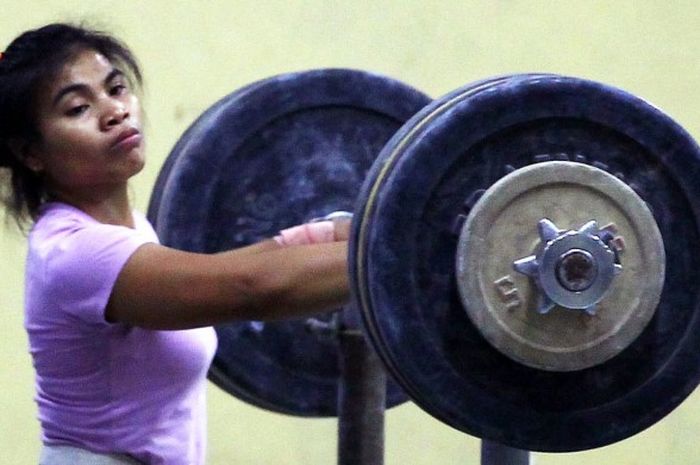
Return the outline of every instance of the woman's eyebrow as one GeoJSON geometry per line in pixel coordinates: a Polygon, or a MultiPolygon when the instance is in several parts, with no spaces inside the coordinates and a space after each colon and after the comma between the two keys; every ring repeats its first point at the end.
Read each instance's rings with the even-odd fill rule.
{"type": "MultiPolygon", "coordinates": [[[[82,83],[75,83],[67,86],[61,89],[52,100],[52,105],[56,105],[64,96],[72,92],[85,92],[89,90],[89,85],[82,83]]],[[[108,84],[117,77],[125,75],[122,71],[114,67],[107,75],[103,81],[106,86],[108,84]]]]}
{"type": "Polygon", "coordinates": [[[123,76],[124,74],[122,71],[116,68],[113,68],[104,80],[104,84],[107,84],[117,77],[123,76]]]}

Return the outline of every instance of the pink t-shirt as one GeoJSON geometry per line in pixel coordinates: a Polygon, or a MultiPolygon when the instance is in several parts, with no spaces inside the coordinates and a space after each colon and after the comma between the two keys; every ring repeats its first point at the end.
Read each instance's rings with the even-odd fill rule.
{"type": "Polygon", "coordinates": [[[29,235],[29,248],[26,268],[25,323],[36,374],[36,398],[44,443],[54,445],[66,444],[82,447],[92,451],[128,454],[147,464],[188,465],[204,465],[206,433],[205,377],[216,348],[216,334],[212,328],[175,331],[157,331],[106,322],[104,312],[113,286],[121,269],[134,251],[146,242],[159,242],[152,227],[142,215],[135,213],[136,229],[100,223],[80,210],[54,201],[44,206],[40,216],[29,235]]]}

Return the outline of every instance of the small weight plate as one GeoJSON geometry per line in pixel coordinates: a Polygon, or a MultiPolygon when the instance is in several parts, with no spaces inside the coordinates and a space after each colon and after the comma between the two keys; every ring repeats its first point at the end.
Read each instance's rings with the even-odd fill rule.
{"type": "MultiPolygon", "coordinates": [[[[381,148],[401,125],[430,101],[427,96],[400,82],[381,76],[354,70],[329,69],[281,75],[255,83],[229,95],[206,111],[185,133],[170,154],[158,179],[149,209],[149,215],[164,245],[195,252],[210,253],[244,246],[275,235],[279,230],[339,210],[351,211],[362,181],[381,148]]],[[[308,332],[305,318],[275,323],[252,322],[232,323],[217,327],[219,346],[209,374],[211,380],[230,393],[248,402],[273,411],[302,416],[331,416],[337,414],[339,367],[338,341],[333,337],[308,332]]],[[[393,383],[389,383],[386,405],[393,406],[406,400],[404,393],[393,383]]]]}
{"type": "Polygon", "coordinates": [[[664,281],[665,259],[662,240],[653,217],[643,201],[622,181],[598,168],[574,162],[551,161],[523,167],[502,178],[487,190],[472,209],[461,231],[457,251],[457,283],[463,305],[472,322],[489,342],[506,356],[531,367],[556,371],[574,371],[599,364],[618,354],[636,339],[651,319],[658,303],[664,281]],[[614,225],[617,243],[626,243],[621,255],[621,272],[615,276],[593,314],[559,307],[541,315],[537,309],[542,292],[530,277],[515,271],[513,265],[517,259],[533,254],[541,245],[537,224],[545,216],[556,225],[567,230],[576,230],[593,219],[601,225],[614,225]]]}
{"type": "Polygon", "coordinates": [[[439,419],[467,433],[522,449],[544,451],[571,451],[599,447],[628,437],[655,423],[673,409],[695,388],[700,377],[700,320],[698,309],[699,283],[692,277],[700,264],[699,203],[700,150],[691,137],[669,117],[645,101],[617,89],[591,81],[551,75],[547,76],[517,76],[458,90],[430,104],[404,125],[383,149],[363,185],[355,211],[351,244],[352,286],[377,352],[415,402],[439,419]],[[554,160],[572,161],[595,166],[622,180],[647,204],[661,233],[666,259],[665,280],[656,312],[639,336],[617,355],[595,366],[571,371],[553,371],[530,367],[507,357],[491,345],[469,318],[458,294],[455,266],[460,227],[481,194],[507,174],[535,163],[554,160]]]}

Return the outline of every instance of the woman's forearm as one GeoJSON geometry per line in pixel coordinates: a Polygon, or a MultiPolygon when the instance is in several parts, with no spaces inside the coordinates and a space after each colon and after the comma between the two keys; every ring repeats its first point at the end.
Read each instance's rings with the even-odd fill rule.
{"type": "Polygon", "coordinates": [[[246,319],[269,320],[297,317],[338,307],[349,299],[349,289],[347,271],[347,241],[320,244],[285,247],[267,243],[212,255],[192,254],[150,244],[136,251],[122,270],[113,291],[106,313],[107,319],[154,329],[178,329],[218,324],[226,321],[246,319]]]}

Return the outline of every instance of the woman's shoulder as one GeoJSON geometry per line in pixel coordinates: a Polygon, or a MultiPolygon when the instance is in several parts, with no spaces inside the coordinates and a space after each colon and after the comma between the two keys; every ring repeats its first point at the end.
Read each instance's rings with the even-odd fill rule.
{"type": "Polygon", "coordinates": [[[102,223],[76,207],[60,202],[51,202],[42,206],[37,220],[29,233],[29,254],[38,254],[45,257],[56,252],[61,252],[61,256],[72,251],[84,255],[93,249],[98,250],[132,242],[158,242],[155,233],[145,217],[141,214],[134,214],[136,229],[102,223]]]}
{"type": "Polygon", "coordinates": [[[132,229],[125,226],[113,225],[100,222],[85,212],[74,206],[60,202],[49,202],[41,206],[39,211],[39,215],[29,233],[30,242],[33,236],[42,239],[47,237],[52,237],[58,234],[68,234],[89,228],[94,228],[102,230],[116,229],[121,230],[125,233],[131,231],[135,233],[152,233],[153,229],[148,220],[143,214],[135,210],[132,211],[136,228],[132,229]]]}
{"type": "Polygon", "coordinates": [[[50,202],[42,206],[39,211],[39,214],[28,234],[28,240],[30,252],[37,249],[44,249],[48,246],[57,243],[79,231],[83,230],[97,222],[88,215],[80,210],[67,204],[56,202],[50,202]]]}
{"type": "Polygon", "coordinates": [[[81,210],[68,204],[60,202],[49,202],[40,207],[39,214],[33,226],[30,231],[30,239],[32,235],[39,235],[47,230],[52,230],[82,226],[87,226],[98,222],[81,210]]]}

